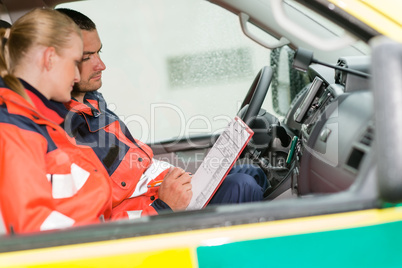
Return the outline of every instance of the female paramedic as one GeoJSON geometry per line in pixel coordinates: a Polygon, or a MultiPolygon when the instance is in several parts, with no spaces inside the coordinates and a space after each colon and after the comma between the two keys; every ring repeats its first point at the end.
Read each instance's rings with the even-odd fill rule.
{"type": "Polygon", "coordinates": [[[0,51],[0,207],[1,214],[0,225],[8,233],[22,233],[61,228],[84,224],[99,222],[110,217],[112,205],[108,174],[91,148],[83,146],[78,147],[59,125],[64,119],[51,101],[68,102],[74,83],[81,79],[77,65],[82,60],[83,44],[80,30],[70,18],[56,11],[48,9],[35,9],[17,20],[10,29],[0,29],[1,44],[0,51]]]}

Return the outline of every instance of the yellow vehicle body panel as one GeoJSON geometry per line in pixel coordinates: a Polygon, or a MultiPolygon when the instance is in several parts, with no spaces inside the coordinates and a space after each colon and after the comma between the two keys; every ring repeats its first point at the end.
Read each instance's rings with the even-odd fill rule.
{"type": "Polygon", "coordinates": [[[402,42],[402,19],[400,12],[402,9],[402,1],[396,0],[380,0],[382,1],[374,0],[328,0],[332,3],[366,24],[380,33],[389,37],[397,41],[402,42]]]}
{"type": "Polygon", "coordinates": [[[153,267],[198,267],[197,248],[202,247],[211,247],[234,243],[241,241],[250,241],[270,238],[287,237],[305,234],[357,228],[395,222],[402,222],[402,208],[396,206],[395,208],[377,209],[302,218],[277,221],[207,229],[164,234],[89,243],[5,253],[0,253],[0,267],[153,267]]]}

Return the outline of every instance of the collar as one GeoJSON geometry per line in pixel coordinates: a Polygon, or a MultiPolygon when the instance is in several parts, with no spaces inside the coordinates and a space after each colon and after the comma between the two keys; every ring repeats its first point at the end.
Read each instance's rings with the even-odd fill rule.
{"type": "Polygon", "coordinates": [[[66,108],[70,111],[72,111],[78,113],[83,113],[90,116],[97,117],[101,114],[105,113],[106,107],[106,103],[104,99],[103,98],[102,94],[95,91],[96,92],[87,92],[84,97],[84,103],[77,101],[73,96],[69,102],[64,104],[66,108]]]}
{"type": "Polygon", "coordinates": [[[68,110],[77,114],[81,114],[85,120],[88,127],[91,132],[97,131],[111,124],[116,121],[119,121],[119,118],[111,110],[107,109],[107,105],[101,93],[94,91],[92,92],[87,92],[84,97],[84,103],[82,103],[73,98],[67,103],[66,102],[65,106],[68,110]]]}
{"type": "Polygon", "coordinates": [[[20,80],[25,88],[26,92],[32,101],[38,111],[48,119],[56,123],[56,124],[60,124],[63,122],[66,115],[68,111],[67,111],[62,103],[51,101],[47,99],[36,89],[24,80],[20,79],[20,80]]]}

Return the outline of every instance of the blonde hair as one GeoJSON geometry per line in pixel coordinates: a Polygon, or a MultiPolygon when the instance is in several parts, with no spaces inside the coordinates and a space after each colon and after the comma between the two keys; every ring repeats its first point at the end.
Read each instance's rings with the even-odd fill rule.
{"type": "Polygon", "coordinates": [[[15,22],[10,29],[0,29],[1,46],[0,53],[0,74],[7,86],[28,100],[29,99],[25,92],[24,88],[18,78],[13,74],[16,67],[23,63],[23,60],[31,48],[37,46],[54,47],[57,54],[61,54],[62,50],[67,47],[74,33],[81,37],[81,32],[78,26],[67,16],[55,10],[46,8],[35,9],[27,13],[15,22]]]}

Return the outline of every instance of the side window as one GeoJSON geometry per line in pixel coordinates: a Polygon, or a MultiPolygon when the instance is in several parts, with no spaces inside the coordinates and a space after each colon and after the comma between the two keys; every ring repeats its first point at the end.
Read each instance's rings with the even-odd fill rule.
{"type": "Polygon", "coordinates": [[[270,64],[273,69],[273,76],[270,89],[272,98],[272,108],[275,114],[280,118],[286,115],[292,101],[296,96],[309,82],[308,75],[292,68],[293,59],[295,51],[286,46],[274,49],[271,51],[270,64]]]}
{"type": "MultiPolygon", "coordinates": [[[[90,17],[96,24],[103,46],[101,56],[107,67],[103,74],[103,85],[101,90],[110,108],[125,121],[133,136],[145,142],[152,142],[191,135],[203,135],[220,132],[236,114],[256,74],[264,65],[288,66],[288,59],[283,60],[282,52],[269,51],[249,39],[242,33],[237,16],[206,1],[198,0],[118,0],[114,1],[100,0],[95,3],[91,1],[79,1],[57,6],[75,9],[90,17]]],[[[289,80],[283,79],[282,70],[281,66],[277,77],[275,89],[263,104],[268,111],[279,116],[283,115],[291,99],[288,93],[281,93],[283,87],[289,93],[289,80]]]]}

